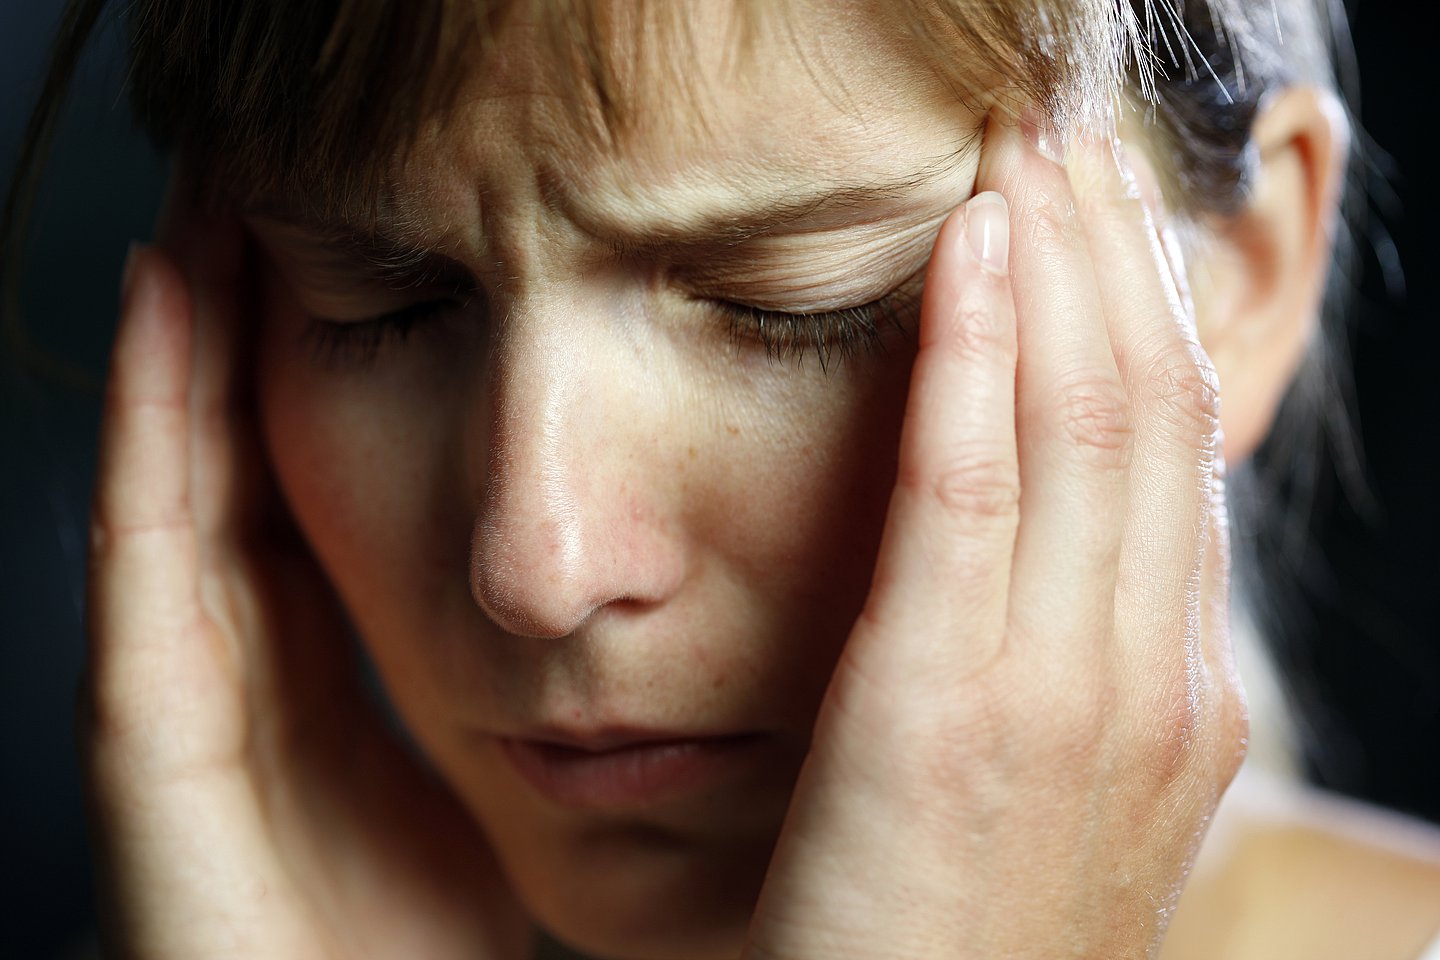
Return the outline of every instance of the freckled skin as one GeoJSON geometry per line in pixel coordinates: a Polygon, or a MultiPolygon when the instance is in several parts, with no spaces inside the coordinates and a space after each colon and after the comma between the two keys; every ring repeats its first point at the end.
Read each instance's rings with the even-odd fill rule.
{"type": "MultiPolygon", "coordinates": [[[[716,96],[701,131],[681,109],[648,113],[623,146],[599,157],[546,95],[540,55],[507,57],[478,75],[443,133],[423,141],[413,166],[425,170],[424,216],[464,242],[451,253],[477,275],[489,301],[384,346],[371,367],[316,367],[304,342],[304,292],[272,282],[264,314],[260,391],[266,443],[286,499],[355,620],[404,722],[485,830],[528,908],[560,935],[600,954],[712,956],[736,953],[831,669],[865,596],[891,485],[913,343],[905,331],[887,329],[879,351],[862,353],[823,373],[814,359],[770,361],[758,345],[734,346],[721,318],[651,279],[653,265],[618,263],[535,191],[540,167],[586,172],[568,183],[576,198],[625,196],[639,214],[680,197],[704,209],[716,174],[763,191],[782,191],[793,170],[913,169],[957,149],[976,121],[944,94],[916,96],[919,81],[880,44],[841,32],[854,85],[844,106],[821,97],[787,38],[765,37],[742,84],[723,81],[718,51],[699,51],[695,73],[716,96]],[[778,761],[636,822],[580,814],[540,804],[494,746],[494,735],[523,734],[567,718],[573,726],[619,724],[689,732],[763,732],[776,740],[778,761]]],[[[937,219],[969,192],[973,155],[927,195],[937,219]]],[[[819,257],[872,242],[843,234],[811,241],[819,257]]],[[[789,261],[802,281],[807,256],[789,261]]]]}

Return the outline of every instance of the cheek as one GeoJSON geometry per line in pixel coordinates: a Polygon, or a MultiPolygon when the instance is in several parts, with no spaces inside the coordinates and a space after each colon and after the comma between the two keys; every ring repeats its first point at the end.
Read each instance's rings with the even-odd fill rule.
{"type": "Polygon", "coordinates": [[[758,684],[757,696],[788,704],[798,726],[807,729],[834,662],[867,594],[893,482],[913,349],[899,341],[882,354],[856,358],[828,376],[801,374],[780,367],[770,377],[771,385],[745,394],[724,437],[702,469],[708,483],[688,521],[738,583],[737,599],[759,640],[755,648],[738,647],[734,655],[745,660],[740,672],[758,684]]]}
{"type": "Polygon", "coordinates": [[[754,414],[742,429],[748,436],[732,438],[735,449],[711,473],[721,481],[711,493],[728,521],[728,538],[745,540],[745,549],[733,558],[742,565],[746,556],[770,569],[767,575],[778,583],[835,596],[837,572],[855,566],[868,567],[867,547],[877,542],[884,506],[893,481],[909,359],[899,362],[888,356],[846,373],[831,376],[818,386],[808,379],[767,412],[754,414]]]}
{"type": "Polygon", "coordinates": [[[261,331],[257,388],[262,430],[276,478],[295,519],[362,631],[370,636],[372,625],[384,632],[420,610],[436,610],[435,596],[449,587],[437,566],[454,578],[458,560],[462,588],[467,539],[464,525],[445,524],[440,516],[446,473],[442,468],[444,425],[448,413],[424,387],[424,372],[379,364],[372,370],[328,369],[312,360],[308,346],[296,341],[302,321],[282,308],[272,310],[261,331]],[[389,601],[406,597],[405,610],[389,601]]]}
{"type": "MultiPolygon", "coordinates": [[[[613,676],[665,678],[659,664],[673,664],[677,676],[698,665],[717,684],[707,696],[781,705],[797,729],[807,729],[838,651],[865,598],[893,477],[912,351],[898,338],[882,353],[856,357],[827,374],[758,359],[748,372],[676,358],[664,374],[648,371],[667,398],[665,418],[647,424],[595,422],[606,441],[586,448],[592,458],[625,457],[633,461],[618,494],[633,525],[651,525],[684,546],[684,586],[652,618],[656,638],[697,637],[679,664],[676,651],[627,638],[628,661],[613,676]]],[[[467,349],[450,362],[436,358],[445,352],[406,342],[368,368],[325,369],[296,338],[303,321],[283,304],[272,305],[261,339],[259,394],[264,432],[275,472],[297,522],[349,610],[398,700],[431,704],[504,699],[529,664],[507,661],[499,644],[472,642],[485,621],[471,598],[468,566],[477,495],[483,467],[460,459],[485,439],[465,436],[487,418],[469,407],[486,402],[471,389],[485,360],[467,349]]],[[[569,467],[609,475],[593,463],[569,467]]]]}

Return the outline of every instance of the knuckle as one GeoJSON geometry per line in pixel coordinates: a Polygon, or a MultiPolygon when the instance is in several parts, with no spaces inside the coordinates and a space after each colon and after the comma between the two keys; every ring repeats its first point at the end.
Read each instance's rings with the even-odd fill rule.
{"type": "Polygon", "coordinates": [[[1155,726],[1138,746],[1143,752],[1142,767],[1150,784],[1161,790],[1167,789],[1182,779],[1192,767],[1197,748],[1205,741],[1203,708],[1197,695],[1186,685],[1169,697],[1171,704],[1156,720],[1155,726]]]}
{"type": "Polygon", "coordinates": [[[81,724],[77,731],[83,754],[92,763],[120,757],[128,758],[130,763],[146,741],[144,724],[140,720],[131,699],[120,695],[116,691],[92,685],[81,694],[79,711],[81,724]]]}
{"type": "Polygon", "coordinates": [[[1223,789],[1231,783],[1246,759],[1249,737],[1249,713],[1243,688],[1236,675],[1217,675],[1204,664],[1192,659],[1151,690],[1149,721],[1142,736],[1131,744],[1141,778],[1158,794],[1171,793],[1184,784],[1211,784],[1223,789]]]}
{"type": "Polygon", "coordinates": [[[1033,193],[1030,214],[1025,220],[1029,241],[1038,248],[1079,245],[1080,240],[1080,228],[1074,200],[1069,194],[1056,188],[1047,186],[1036,189],[1033,193]]]}
{"type": "Polygon", "coordinates": [[[954,358],[966,364],[1003,362],[1012,360],[1016,352],[1015,338],[999,312],[989,303],[976,296],[966,296],[959,306],[946,337],[946,345],[954,358]]]}
{"type": "Polygon", "coordinates": [[[1250,716],[1245,692],[1237,676],[1219,681],[1216,698],[1218,703],[1217,774],[1221,783],[1226,786],[1235,778],[1247,757],[1250,734],[1250,716]]]}
{"type": "Polygon", "coordinates": [[[1209,706],[1203,664],[1188,656],[1136,691],[1134,720],[1121,735],[1120,748],[1126,755],[1137,785],[1151,796],[1162,796],[1193,779],[1193,772],[1203,764],[1215,737],[1210,727],[1213,711],[1209,706]]]}
{"type": "Polygon", "coordinates": [[[1146,404],[1156,415],[1188,441],[1198,443],[1213,435],[1219,423],[1220,401],[1218,379],[1212,363],[1197,344],[1185,344],[1165,351],[1152,365],[1144,380],[1143,391],[1146,404]]]}
{"type": "Polygon", "coordinates": [[[936,468],[926,485],[928,493],[945,513],[963,518],[1014,519],[1019,516],[1020,486],[1017,466],[1012,459],[987,450],[977,448],[955,452],[936,468]]]}
{"type": "Polygon", "coordinates": [[[1055,415],[1064,437],[1075,447],[1097,458],[1100,462],[1120,468],[1128,465],[1133,442],[1134,428],[1127,401],[1119,384],[1097,375],[1080,380],[1060,391],[1055,415]]]}

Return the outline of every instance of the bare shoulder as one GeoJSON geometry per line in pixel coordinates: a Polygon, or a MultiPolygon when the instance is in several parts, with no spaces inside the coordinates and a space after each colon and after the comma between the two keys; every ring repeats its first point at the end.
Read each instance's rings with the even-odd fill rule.
{"type": "Polygon", "coordinates": [[[1440,829],[1425,822],[1311,788],[1260,778],[1244,778],[1226,800],[1175,917],[1161,960],[1204,958],[1289,960],[1414,960],[1440,932],[1440,829]]]}

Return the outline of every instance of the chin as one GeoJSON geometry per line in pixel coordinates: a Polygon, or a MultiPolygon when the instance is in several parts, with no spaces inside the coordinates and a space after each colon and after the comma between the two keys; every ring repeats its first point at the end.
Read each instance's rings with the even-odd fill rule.
{"type": "Polygon", "coordinates": [[[558,942],[596,960],[735,960],[742,952],[749,925],[787,810],[803,750],[785,744],[748,751],[701,786],[660,792],[652,799],[626,797],[588,804],[545,795],[496,750],[451,755],[451,781],[487,836],[512,888],[534,921],[558,942]]]}
{"type": "Polygon", "coordinates": [[[518,894],[536,921],[560,942],[597,960],[735,960],[740,954],[779,826],[752,837],[714,836],[699,838],[643,822],[581,825],[549,836],[538,847],[523,843],[523,851],[497,837],[497,846],[518,894]]]}

